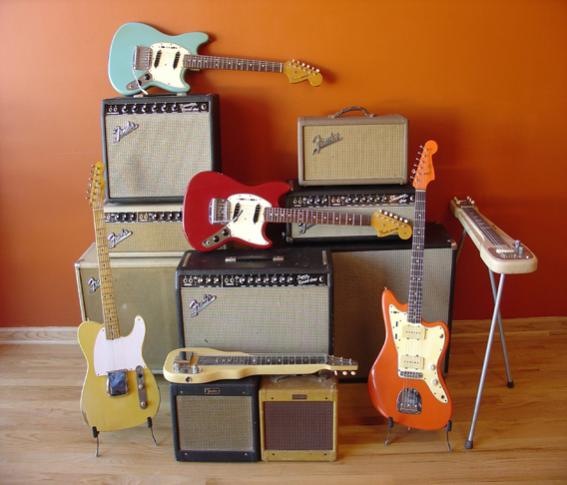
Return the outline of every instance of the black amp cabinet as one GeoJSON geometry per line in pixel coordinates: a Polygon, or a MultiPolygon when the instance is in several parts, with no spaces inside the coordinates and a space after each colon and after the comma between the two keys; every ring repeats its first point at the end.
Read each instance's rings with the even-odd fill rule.
{"type": "Polygon", "coordinates": [[[187,252],[178,266],[176,280],[181,346],[202,347],[249,352],[330,352],[332,348],[331,320],[332,286],[331,260],[328,252],[320,248],[280,248],[267,250],[241,251],[236,250],[205,253],[187,252]]]}

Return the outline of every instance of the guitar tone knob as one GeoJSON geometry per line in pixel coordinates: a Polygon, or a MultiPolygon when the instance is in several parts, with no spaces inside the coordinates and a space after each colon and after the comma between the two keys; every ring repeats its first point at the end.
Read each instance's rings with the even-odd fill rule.
{"type": "Polygon", "coordinates": [[[436,369],[436,365],[434,364],[432,364],[429,366],[430,370],[434,370],[436,369]]]}

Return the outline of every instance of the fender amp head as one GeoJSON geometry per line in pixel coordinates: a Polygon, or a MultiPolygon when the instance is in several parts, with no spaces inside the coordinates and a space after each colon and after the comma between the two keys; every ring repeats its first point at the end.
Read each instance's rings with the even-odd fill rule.
{"type": "MultiPolygon", "coordinates": [[[[371,214],[375,211],[380,210],[388,211],[403,218],[412,219],[414,208],[414,188],[409,185],[387,185],[383,186],[324,187],[301,188],[288,193],[286,197],[286,207],[293,208],[327,210],[360,214],[371,214]]],[[[302,241],[324,241],[376,239],[376,231],[370,226],[338,225],[294,223],[288,223],[286,227],[286,238],[287,242],[302,241]]]]}
{"type": "Polygon", "coordinates": [[[396,184],[407,184],[407,151],[408,129],[407,119],[400,115],[375,116],[363,108],[354,106],[342,110],[335,114],[327,117],[304,117],[298,119],[298,177],[300,185],[396,184]],[[364,112],[364,117],[341,117],[345,112],[359,110],[364,112]]]}
{"type": "MultiPolygon", "coordinates": [[[[177,316],[175,310],[175,292],[173,286],[176,270],[180,257],[131,257],[111,258],[112,279],[121,335],[128,335],[132,329],[135,317],[141,314],[146,324],[146,335],[143,348],[143,356],[149,368],[155,372],[161,372],[165,358],[170,350],[178,347],[178,335],[177,316]]],[[[75,272],[82,319],[103,322],[100,283],[96,247],[93,243],[75,264],[75,272]]]]}
{"type": "Polygon", "coordinates": [[[228,462],[247,461],[257,461],[260,457],[258,438],[258,376],[237,380],[224,380],[203,384],[170,384],[171,409],[174,447],[176,459],[180,461],[224,461],[228,462]]]}
{"type": "MultiPolygon", "coordinates": [[[[328,246],[332,254],[334,275],[334,300],[333,321],[335,350],[337,355],[348,355],[359,363],[358,378],[345,377],[344,380],[358,380],[366,377],[382,346],[385,338],[384,324],[380,302],[383,288],[388,286],[402,303],[407,303],[409,292],[411,253],[411,241],[383,240],[373,243],[333,244],[328,246]]],[[[451,328],[454,264],[456,244],[447,233],[443,226],[436,224],[427,224],[425,234],[423,301],[423,318],[427,321],[443,321],[451,328]]],[[[447,370],[449,352],[447,352],[445,366],[447,370]]]]}
{"type": "Polygon", "coordinates": [[[176,286],[177,290],[181,346],[203,347],[248,352],[318,352],[331,353],[331,266],[327,251],[320,248],[279,248],[277,249],[248,251],[236,250],[206,253],[188,252],[181,261],[177,270],[176,286]]]}
{"type": "Polygon", "coordinates": [[[187,185],[192,176],[200,171],[220,169],[220,150],[217,95],[155,96],[136,98],[115,98],[102,100],[102,134],[106,181],[106,197],[108,201],[133,202],[154,202],[158,201],[181,202],[187,185]]]}
{"type": "Polygon", "coordinates": [[[142,205],[107,203],[104,206],[104,216],[110,253],[111,257],[122,256],[175,256],[180,258],[186,250],[192,249],[187,240],[182,225],[182,209],[180,204],[164,204],[142,205]]]}
{"type": "Polygon", "coordinates": [[[261,458],[265,461],[335,461],[337,454],[337,415],[338,393],[336,378],[328,374],[316,375],[263,377],[259,394],[261,458]]]}

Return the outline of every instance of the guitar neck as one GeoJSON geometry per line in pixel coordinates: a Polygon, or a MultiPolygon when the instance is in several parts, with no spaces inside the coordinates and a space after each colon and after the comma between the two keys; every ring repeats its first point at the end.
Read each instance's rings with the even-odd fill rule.
{"type": "Polygon", "coordinates": [[[225,57],[187,54],[184,58],[183,63],[185,68],[192,69],[207,69],[230,70],[246,71],[269,72],[283,72],[283,62],[248,59],[232,57],[225,57]]]}
{"type": "Polygon", "coordinates": [[[99,272],[103,317],[107,339],[114,339],[120,337],[119,325],[116,306],[114,298],[108,243],[106,235],[106,231],[103,208],[93,208],[93,215],[99,272]]]}
{"type": "Polygon", "coordinates": [[[415,207],[412,246],[409,289],[408,304],[408,322],[421,323],[422,315],[423,275],[423,265],[424,253],[425,231],[426,195],[425,190],[416,190],[415,195],[415,207]]]}
{"type": "Polygon", "coordinates": [[[329,357],[323,354],[307,355],[279,355],[275,354],[269,355],[257,355],[252,354],[248,355],[209,355],[199,356],[197,361],[198,365],[215,366],[224,366],[228,365],[235,366],[250,366],[303,365],[312,365],[316,364],[325,365],[329,364],[329,357]]]}
{"type": "Polygon", "coordinates": [[[325,211],[309,209],[279,208],[275,207],[265,208],[264,217],[267,222],[284,223],[315,224],[343,225],[348,226],[370,226],[372,220],[371,215],[366,214],[342,212],[343,211],[325,211]]]}

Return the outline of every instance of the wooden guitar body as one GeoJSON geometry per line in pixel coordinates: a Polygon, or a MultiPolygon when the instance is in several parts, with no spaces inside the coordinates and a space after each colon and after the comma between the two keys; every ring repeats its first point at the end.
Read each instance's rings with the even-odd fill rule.
{"type": "Polygon", "coordinates": [[[94,427],[99,431],[114,431],[132,427],[146,423],[147,419],[156,415],[160,402],[160,394],[155,378],[144,362],[141,353],[145,332],[145,325],[141,318],[137,317],[133,330],[129,335],[112,340],[107,340],[104,335],[105,329],[104,325],[90,321],[83,322],[78,329],[78,341],[87,362],[87,370],[81,396],[81,409],[85,420],[89,426],[94,427]],[[128,391],[124,395],[110,396],[107,391],[107,375],[96,375],[104,368],[108,370],[127,370],[128,391]],[[141,407],[136,369],[137,365],[141,366],[145,388],[145,397],[146,407],[141,407]],[[116,346],[116,351],[109,353],[109,347],[116,346]]]}
{"type": "Polygon", "coordinates": [[[260,248],[270,247],[272,243],[265,235],[265,229],[266,223],[263,210],[268,207],[278,207],[280,198],[290,190],[290,186],[283,182],[271,182],[255,186],[248,186],[240,183],[218,172],[200,172],[192,178],[187,188],[183,206],[183,223],[185,232],[192,247],[200,251],[210,251],[232,240],[241,242],[249,246],[260,248]],[[211,205],[214,200],[220,201],[219,206],[227,201],[230,208],[223,223],[211,223],[211,205]],[[211,239],[218,232],[218,242],[211,239]],[[223,227],[227,230],[227,234],[221,234],[223,227]],[[204,244],[208,239],[210,244],[204,244]]]}
{"type": "Polygon", "coordinates": [[[447,327],[443,322],[428,323],[424,322],[417,324],[409,323],[407,317],[408,305],[400,303],[387,287],[382,293],[382,307],[386,338],[383,346],[369,374],[368,387],[371,400],[374,406],[383,416],[392,418],[394,422],[413,428],[428,430],[439,429],[446,426],[452,415],[452,402],[441,372],[444,356],[447,348],[449,335],[447,327]]]}

